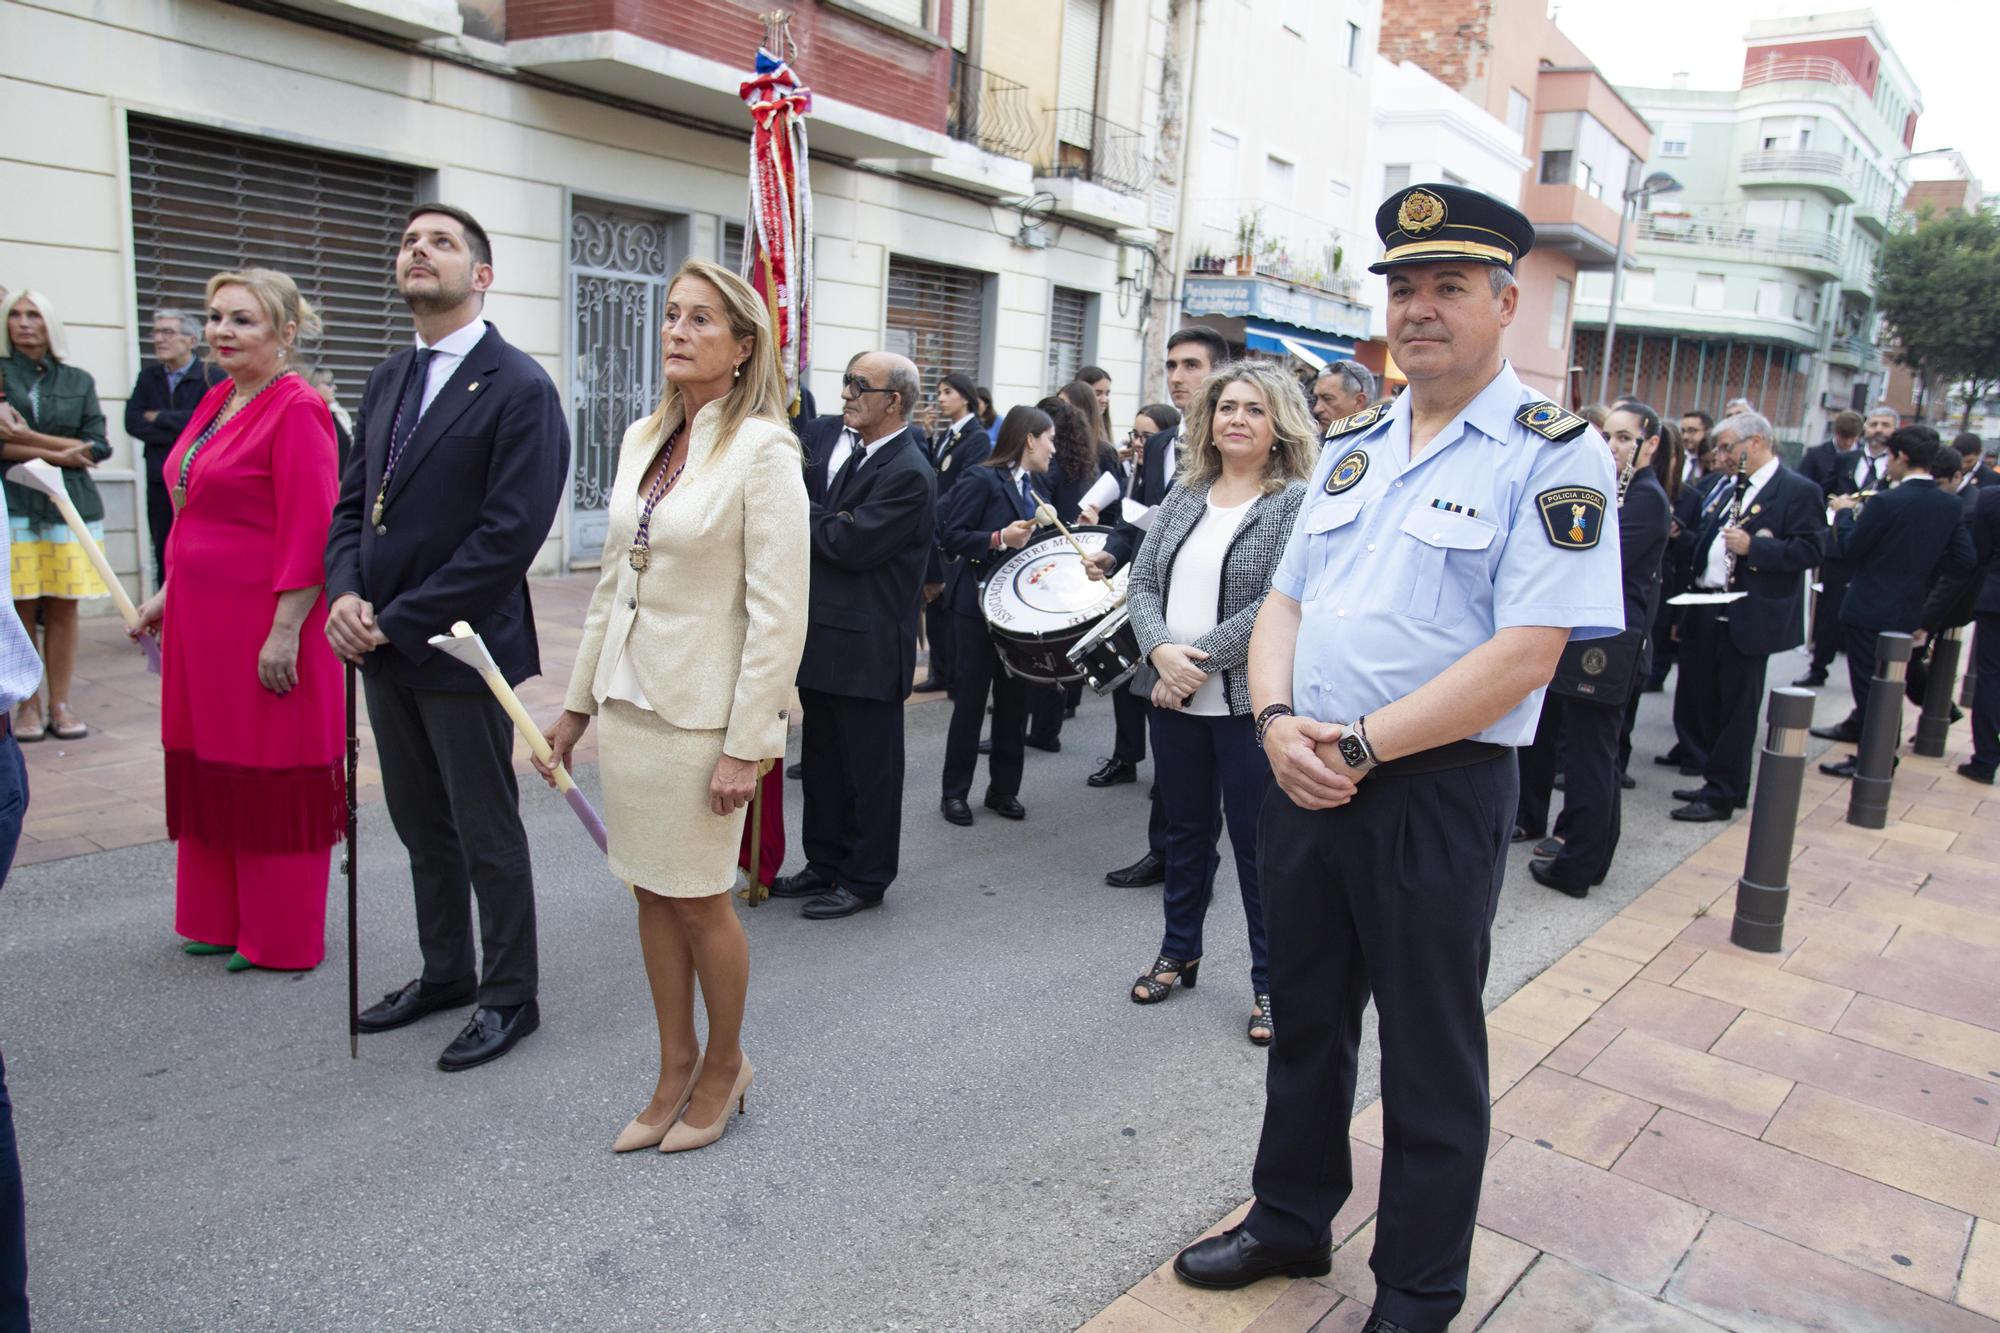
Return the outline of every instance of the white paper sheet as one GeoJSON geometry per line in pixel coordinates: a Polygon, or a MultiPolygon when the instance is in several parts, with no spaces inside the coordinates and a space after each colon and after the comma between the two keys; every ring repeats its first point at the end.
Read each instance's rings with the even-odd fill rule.
{"type": "Polygon", "coordinates": [[[1081,504],[1102,511],[1121,496],[1123,488],[1121,480],[1115,473],[1106,472],[1101,474],[1083,498],[1081,504]]]}
{"type": "Polygon", "coordinates": [[[1668,599],[1668,605],[1679,606],[1726,605],[1746,597],[1748,593],[1739,591],[1727,592],[1687,592],[1668,599]]]}

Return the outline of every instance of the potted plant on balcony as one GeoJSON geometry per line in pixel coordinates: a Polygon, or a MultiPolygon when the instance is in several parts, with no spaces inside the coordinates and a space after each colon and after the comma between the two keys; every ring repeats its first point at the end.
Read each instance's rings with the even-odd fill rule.
{"type": "Polygon", "coordinates": [[[1263,238],[1261,223],[1261,209],[1240,213],[1237,225],[1237,243],[1233,269],[1236,276],[1248,277],[1255,275],[1257,255],[1263,238]]]}

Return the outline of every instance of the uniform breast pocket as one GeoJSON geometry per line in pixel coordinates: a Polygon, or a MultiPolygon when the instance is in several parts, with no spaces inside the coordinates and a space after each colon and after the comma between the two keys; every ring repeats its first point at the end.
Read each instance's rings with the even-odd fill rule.
{"type": "Polygon", "coordinates": [[[1418,621],[1449,627],[1462,620],[1478,596],[1478,589],[1487,576],[1489,552],[1498,528],[1485,520],[1443,510],[1423,509],[1410,514],[1401,524],[1404,574],[1399,606],[1403,614],[1418,621]]]}
{"type": "Polygon", "coordinates": [[[1302,521],[1305,546],[1304,580],[1307,600],[1324,595],[1337,563],[1336,553],[1341,543],[1354,537],[1356,530],[1353,525],[1363,506],[1360,502],[1325,500],[1309,508],[1302,521]]]}

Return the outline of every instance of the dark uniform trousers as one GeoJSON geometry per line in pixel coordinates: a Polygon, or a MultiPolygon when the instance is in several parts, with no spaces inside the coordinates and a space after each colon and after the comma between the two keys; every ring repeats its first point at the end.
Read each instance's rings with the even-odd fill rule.
{"type": "Polygon", "coordinates": [[[1618,756],[1626,710],[1623,705],[1597,703],[1562,696],[1546,692],[1534,742],[1518,751],[1521,787],[1517,824],[1532,833],[1547,829],[1551,793],[1559,762],[1565,778],[1563,811],[1553,831],[1564,840],[1561,852],[1555,857],[1552,872],[1569,887],[1588,888],[1607,872],[1620,837],[1622,808],[1618,756]]]}
{"type": "Polygon", "coordinates": [[[806,776],[801,842],[810,867],[865,900],[879,901],[898,874],[904,769],[904,702],[840,695],[802,687],[799,692],[805,714],[801,728],[801,760],[806,776]]]}
{"type": "Polygon", "coordinates": [[[456,985],[476,975],[471,929],[472,900],[476,895],[480,932],[479,1005],[512,1007],[536,998],[538,986],[536,919],[529,846],[518,808],[518,788],[513,768],[514,727],[489,693],[411,688],[372,674],[364,677],[367,706],[377,745],[386,801],[395,831],[409,854],[424,981],[435,986],[456,985]]]}
{"type": "Polygon", "coordinates": [[[1843,635],[1841,647],[1847,658],[1847,669],[1853,705],[1848,719],[1857,726],[1861,724],[1872,688],[1878,642],[1882,630],[1867,628],[1843,622],[1840,627],[1843,635]]]}
{"type": "MultiPolygon", "coordinates": [[[[1136,765],[1144,761],[1151,706],[1147,696],[1130,692],[1129,683],[1112,691],[1115,729],[1112,758],[1136,765]]],[[[1163,803],[1156,782],[1150,793],[1148,844],[1151,854],[1165,858],[1167,830],[1163,803]]]]}
{"type": "Polygon", "coordinates": [[[1003,669],[982,616],[953,612],[956,668],[952,687],[953,711],[947,735],[942,791],[944,797],[970,800],[978,757],[977,746],[990,690],[993,703],[988,792],[1001,796],[1019,796],[1024,766],[1024,742],[1030,706],[1028,684],[1003,669]]]}
{"type": "MultiPolygon", "coordinates": [[[[1815,596],[1812,631],[1810,670],[1817,672],[1827,671],[1836,655],[1847,649],[1846,626],[1841,620],[1839,614],[1851,577],[1851,568],[1845,560],[1835,557],[1824,560],[1819,572],[1821,589],[1815,596]]],[[[1872,657],[1867,666],[1872,671],[1872,657]]]]}
{"type": "Polygon", "coordinates": [[[1677,686],[1676,711],[1679,715],[1685,697],[1691,747],[1697,758],[1705,757],[1703,791],[1710,804],[1736,810],[1747,804],[1768,660],[1768,655],[1746,655],[1735,647],[1726,621],[1732,606],[1691,606],[1682,627],[1681,676],[1677,686]]]}
{"type": "Polygon", "coordinates": [[[922,617],[929,654],[927,672],[928,678],[939,683],[948,691],[951,687],[955,651],[953,617],[945,596],[941,595],[923,604],[922,617]]]}
{"type": "Polygon", "coordinates": [[[1260,816],[1259,859],[1277,1036],[1269,1054],[1266,1114],[1253,1180],[1257,1200],[1243,1225],[1258,1240],[1288,1253],[1320,1247],[1353,1186],[1349,1137],[1363,1012],[1372,993],[1379,1017],[1385,1139],[1376,1243],[1370,1262],[1378,1285],[1375,1313],[1412,1328],[1443,1328],[1461,1308],[1490,1129],[1487,1045],[1482,996],[1518,786],[1515,755],[1505,753],[1462,768],[1406,776],[1387,769],[1366,776],[1348,805],[1325,811],[1303,811],[1274,785],[1260,816]]]}
{"type": "Polygon", "coordinates": [[[1973,646],[1974,697],[1972,711],[1972,745],[1971,762],[1989,772],[2000,769],[2000,613],[1981,612],[1977,616],[1973,646]]]}

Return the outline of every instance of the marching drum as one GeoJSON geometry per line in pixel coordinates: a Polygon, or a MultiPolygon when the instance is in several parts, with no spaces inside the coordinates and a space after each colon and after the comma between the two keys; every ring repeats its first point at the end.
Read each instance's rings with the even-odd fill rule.
{"type": "Polygon", "coordinates": [[[1101,619],[1093,629],[1067,651],[1067,658],[1097,694],[1107,694],[1132,678],[1142,663],[1135,632],[1130,622],[1128,606],[1121,602],[1119,606],[1101,619]]]}
{"type": "MultiPolygon", "coordinates": [[[[1068,653],[1123,601],[1125,570],[1104,581],[1091,581],[1070,539],[1058,534],[1035,540],[1001,564],[982,587],[980,605],[993,645],[1005,669],[1015,677],[1039,684],[1064,684],[1084,678],[1085,670],[1072,663],[1068,653]]],[[[1086,526],[1071,528],[1077,543],[1093,554],[1102,549],[1110,529],[1086,526]]]]}

